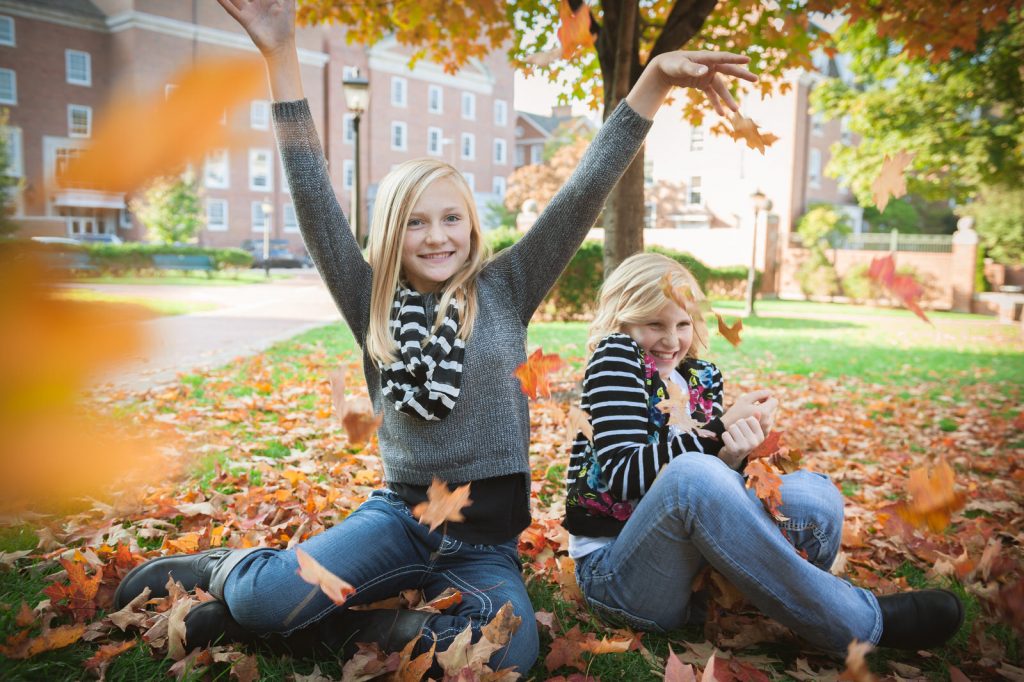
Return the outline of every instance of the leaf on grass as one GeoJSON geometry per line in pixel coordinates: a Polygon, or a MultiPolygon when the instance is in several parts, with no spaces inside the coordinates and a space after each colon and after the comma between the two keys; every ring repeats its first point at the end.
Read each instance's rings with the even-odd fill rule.
{"type": "Polygon", "coordinates": [[[15,625],[20,628],[26,628],[34,624],[37,618],[35,612],[30,608],[26,602],[22,601],[21,605],[15,619],[15,625]]]}
{"type": "Polygon", "coordinates": [[[400,661],[396,676],[396,682],[420,682],[430,669],[436,648],[436,641],[432,643],[430,649],[417,657],[413,658],[413,650],[420,639],[418,635],[408,642],[400,653],[400,661]]]}
{"type": "Polygon", "coordinates": [[[765,438],[748,456],[748,461],[771,456],[775,454],[779,449],[782,432],[777,430],[772,430],[765,438]]]}
{"type": "Polygon", "coordinates": [[[692,665],[682,663],[672,650],[671,645],[669,645],[669,654],[665,666],[665,673],[663,678],[663,682],[698,682],[692,665]]]}
{"type": "Polygon", "coordinates": [[[865,657],[874,647],[868,642],[860,642],[855,639],[848,646],[848,651],[846,659],[846,668],[839,679],[851,682],[876,682],[876,678],[871,672],[869,668],[865,657]]]}
{"type": "Polygon", "coordinates": [[[561,57],[568,60],[572,58],[580,47],[587,48],[593,47],[595,40],[594,35],[591,31],[591,22],[589,6],[583,1],[574,13],[567,0],[561,0],[559,11],[561,22],[557,35],[561,45],[561,57]]]}
{"type": "Polygon", "coordinates": [[[879,212],[884,212],[890,197],[897,198],[904,196],[907,191],[904,173],[905,169],[913,159],[914,155],[905,151],[902,151],[892,157],[885,155],[878,175],[871,185],[872,197],[879,212]]]}
{"type": "Polygon", "coordinates": [[[254,682],[260,678],[260,674],[258,660],[255,655],[242,655],[231,667],[230,676],[241,682],[254,682]]]}
{"type": "Polygon", "coordinates": [[[727,325],[722,315],[718,313],[715,313],[717,320],[719,334],[723,336],[732,346],[737,347],[740,343],[740,333],[743,328],[743,324],[742,319],[738,319],[731,327],[727,325]]]}
{"type": "Polygon", "coordinates": [[[447,521],[461,522],[466,520],[460,510],[472,504],[470,497],[470,484],[461,485],[451,492],[445,482],[435,478],[427,491],[428,501],[417,504],[411,512],[418,520],[432,531],[447,521]]]}
{"type": "Polygon", "coordinates": [[[729,133],[734,140],[744,140],[749,148],[758,151],[764,156],[766,147],[777,141],[778,137],[770,133],[760,131],[759,126],[750,119],[743,116],[739,112],[734,112],[729,119],[732,129],[729,133]]]}
{"type": "Polygon", "coordinates": [[[8,639],[6,643],[0,645],[0,653],[9,658],[19,660],[27,659],[42,653],[66,647],[80,640],[85,633],[86,629],[86,624],[77,624],[73,625],[65,625],[52,629],[45,629],[38,637],[28,638],[26,630],[8,639]]]}
{"type": "Polygon", "coordinates": [[[336,415],[344,430],[352,447],[361,448],[369,441],[382,423],[383,415],[375,415],[372,404],[366,397],[359,397],[351,399],[346,398],[346,384],[347,370],[342,367],[330,373],[329,377],[331,382],[332,398],[336,415]]]}
{"type": "Polygon", "coordinates": [[[396,671],[400,665],[402,655],[398,652],[385,654],[375,642],[369,644],[357,642],[358,652],[344,664],[342,671],[342,682],[362,682],[384,676],[396,671]]]}
{"type": "Polygon", "coordinates": [[[522,364],[514,371],[514,375],[519,379],[523,393],[528,397],[535,400],[541,397],[550,397],[550,374],[564,366],[564,361],[556,354],[544,354],[542,348],[538,348],[528,358],[526,362],[522,364]]]}
{"type": "Polygon", "coordinates": [[[545,659],[545,667],[550,671],[565,666],[572,667],[585,672],[587,667],[582,658],[582,653],[586,652],[595,655],[610,653],[621,653],[635,649],[638,645],[638,639],[633,634],[619,635],[598,639],[594,633],[582,633],[577,625],[572,628],[561,637],[555,637],[552,642],[549,653],[545,659]]]}
{"type": "Polygon", "coordinates": [[[908,499],[895,507],[897,512],[904,521],[918,528],[928,528],[934,532],[940,532],[949,525],[952,513],[962,508],[965,503],[965,496],[955,491],[953,470],[944,459],[932,471],[927,466],[911,470],[907,485],[908,499]]]}
{"type": "Polygon", "coordinates": [[[335,604],[340,605],[344,604],[347,598],[356,591],[354,587],[325,568],[300,547],[295,549],[299,565],[298,575],[307,583],[318,586],[335,604]]]}
{"type": "Polygon", "coordinates": [[[68,164],[67,171],[57,178],[66,187],[80,186],[112,192],[131,192],[153,178],[178,172],[189,161],[199,161],[208,150],[244,143],[244,138],[232,139],[231,127],[220,124],[225,112],[255,97],[264,86],[264,68],[259,58],[254,56],[204,62],[172,76],[168,79],[179,86],[167,97],[162,89],[143,98],[123,98],[106,105],[88,149],[68,164]]]}
{"type": "Polygon", "coordinates": [[[186,597],[176,601],[167,614],[167,657],[177,661],[184,659],[187,653],[185,646],[186,631],[184,621],[194,602],[186,597]]]}
{"type": "Polygon", "coordinates": [[[104,675],[104,672],[114,658],[132,648],[138,643],[138,639],[132,639],[127,641],[108,644],[101,646],[93,656],[82,663],[85,669],[95,672],[101,679],[104,675]]]}
{"type": "Polygon", "coordinates": [[[747,476],[746,487],[754,490],[756,495],[761,501],[766,510],[775,520],[786,520],[779,510],[782,503],[780,488],[782,480],[768,465],[764,460],[753,460],[748,463],[744,472],[747,476]]]}

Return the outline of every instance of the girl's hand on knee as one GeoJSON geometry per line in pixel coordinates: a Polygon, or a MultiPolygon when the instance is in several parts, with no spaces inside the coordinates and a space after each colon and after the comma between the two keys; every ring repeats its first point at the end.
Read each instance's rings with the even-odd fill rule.
{"type": "Polygon", "coordinates": [[[295,0],[217,0],[221,5],[247,32],[255,45],[266,58],[294,45],[295,37],[295,21],[296,7],[295,0]]]}
{"type": "Polygon", "coordinates": [[[719,457],[724,461],[734,470],[738,468],[746,456],[765,440],[765,435],[757,418],[750,416],[742,419],[733,424],[722,434],[723,446],[719,453],[719,457]]]}

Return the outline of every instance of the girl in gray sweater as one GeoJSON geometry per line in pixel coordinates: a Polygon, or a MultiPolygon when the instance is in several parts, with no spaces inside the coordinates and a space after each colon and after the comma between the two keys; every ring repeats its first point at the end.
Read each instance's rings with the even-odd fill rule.
{"type": "Polygon", "coordinates": [[[160,595],[170,574],[189,588],[200,586],[219,599],[194,608],[186,620],[188,648],[218,639],[306,633],[309,640],[336,647],[348,640],[372,641],[396,650],[419,635],[419,652],[435,641],[441,651],[468,625],[475,636],[506,602],[523,621],[507,643],[490,656],[491,668],[513,668],[525,675],[537,657],[538,642],[533,613],[521,576],[517,545],[518,535],[529,523],[529,407],[512,373],[526,358],[526,329],[531,317],[596,220],[608,194],[636,154],[661,103],[673,86],[701,88],[719,113],[738,107],[726,88],[725,77],[757,80],[745,67],[748,58],[727,53],[677,52],[653,58],[629,96],[609,117],[575,171],[532,228],[517,244],[488,260],[470,188],[453,166],[430,158],[402,163],[379,184],[366,262],[333,192],[318,138],[302,90],[294,38],[294,0],[218,0],[247,31],[267,62],[277,138],[304,241],[344,318],[362,349],[364,372],[375,411],[384,416],[378,435],[387,488],[378,491],[341,523],[297,546],[356,589],[341,607],[298,577],[296,551],[259,548],[157,558],[141,566],[123,580],[115,600],[122,606],[146,587],[160,595]],[[464,510],[465,520],[431,531],[413,518],[409,508],[426,498],[426,489],[435,477],[453,485],[469,483],[473,503],[464,510]],[[405,611],[349,611],[349,606],[377,601],[410,588],[422,589],[429,599],[450,586],[462,591],[462,603],[439,614],[405,611]]]}

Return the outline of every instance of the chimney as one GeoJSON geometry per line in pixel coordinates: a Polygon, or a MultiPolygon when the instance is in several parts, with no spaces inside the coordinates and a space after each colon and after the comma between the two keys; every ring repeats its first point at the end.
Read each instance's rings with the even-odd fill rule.
{"type": "Polygon", "coordinates": [[[560,105],[558,106],[553,106],[551,116],[559,119],[572,117],[572,105],[560,105]]]}

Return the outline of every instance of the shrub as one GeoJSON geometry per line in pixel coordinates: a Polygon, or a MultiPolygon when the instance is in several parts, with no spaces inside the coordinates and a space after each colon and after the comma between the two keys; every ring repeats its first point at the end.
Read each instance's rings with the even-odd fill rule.
{"type": "Polygon", "coordinates": [[[90,262],[103,272],[118,275],[153,270],[153,255],[204,255],[211,258],[216,270],[222,270],[230,268],[246,268],[252,265],[252,255],[239,248],[214,248],[191,245],[174,246],[157,244],[131,243],[121,244],[107,244],[99,243],[60,247],[65,249],[82,251],[89,254],[90,262]]]}
{"type": "MultiPolygon", "coordinates": [[[[842,290],[844,294],[857,303],[867,303],[878,304],[883,301],[891,302],[892,297],[886,289],[868,276],[869,265],[865,263],[853,266],[842,276],[842,290]]],[[[926,300],[942,295],[933,282],[910,265],[905,265],[896,267],[896,275],[909,275],[925,290],[921,299],[926,300]]]]}

